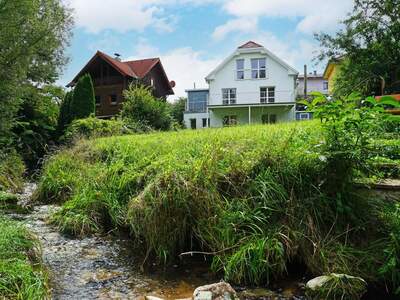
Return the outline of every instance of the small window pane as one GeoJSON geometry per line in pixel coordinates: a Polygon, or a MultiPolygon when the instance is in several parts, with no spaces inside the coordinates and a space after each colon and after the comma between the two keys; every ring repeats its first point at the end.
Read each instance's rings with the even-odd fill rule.
{"type": "Polygon", "coordinates": [[[252,79],[257,79],[258,77],[258,71],[256,70],[252,70],[252,79]]]}
{"type": "Polygon", "coordinates": [[[244,59],[240,59],[236,60],[237,71],[238,70],[243,70],[244,68],[244,59]]]}
{"type": "Polygon", "coordinates": [[[251,68],[254,69],[258,69],[258,59],[251,59],[251,68]]]}
{"type": "Polygon", "coordinates": [[[265,69],[263,69],[259,71],[259,78],[266,78],[266,73],[265,69]]]}
{"type": "Polygon", "coordinates": [[[237,71],[237,79],[244,79],[244,71],[237,71]]]}
{"type": "Polygon", "coordinates": [[[261,69],[265,69],[266,67],[266,59],[259,59],[259,68],[261,69]]]}

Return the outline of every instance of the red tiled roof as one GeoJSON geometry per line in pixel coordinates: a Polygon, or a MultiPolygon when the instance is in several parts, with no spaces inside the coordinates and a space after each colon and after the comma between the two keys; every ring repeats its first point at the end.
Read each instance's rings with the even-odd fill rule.
{"type": "Polygon", "coordinates": [[[248,41],[248,42],[238,47],[239,49],[250,48],[258,48],[263,47],[263,46],[259,44],[252,41],[248,41]]]}
{"type": "Polygon", "coordinates": [[[108,62],[112,65],[121,73],[126,76],[134,77],[138,77],[136,73],[132,69],[129,65],[125,64],[125,63],[113,58],[106,54],[102,52],[98,51],[97,54],[108,62]]]}
{"type": "Polygon", "coordinates": [[[106,61],[111,65],[119,72],[123,75],[134,78],[139,78],[141,79],[148,74],[157,63],[161,62],[159,58],[154,58],[138,60],[129,61],[123,62],[116,59],[98,50],[92,58],[70,83],[69,82],[68,86],[73,86],[76,81],[92,62],[98,57],[100,57],[106,61]]]}
{"type": "Polygon", "coordinates": [[[146,59],[130,61],[123,62],[123,64],[127,65],[139,78],[142,78],[147,75],[147,73],[161,60],[158,58],[149,58],[151,59],[146,59]]]}

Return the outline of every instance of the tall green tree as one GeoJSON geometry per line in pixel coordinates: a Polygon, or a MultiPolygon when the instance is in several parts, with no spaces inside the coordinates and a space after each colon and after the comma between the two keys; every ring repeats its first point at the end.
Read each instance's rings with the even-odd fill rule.
{"type": "Polygon", "coordinates": [[[63,0],[0,0],[0,123],[0,143],[2,147],[12,144],[12,128],[15,124],[17,113],[26,95],[24,91],[26,84],[30,84],[34,87],[55,82],[61,69],[67,62],[65,51],[69,41],[73,22],[71,11],[65,5],[63,0]]]}
{"type": "Polygon", "coordinates": [[[355,0],[353,11],[343,22],[344,28],[333,35],[322,33],[315,36],[322,46],[322,50],[318,57],[320,60],[331,59],[340,56],[345,56],[339,75],[336,80],[335,87],[335,94],[339,95],[347,95],[355,91],[365,95],[400,92],[400,0],[355,0]]]}
{"type": "Polygon", "coordinates": [[[36,166],[37,161],[46,153],[49,145],[54,141],[56,137],[57,121],[59,113],[59,103],[64,96],[64,92],[63,88],[51,85],[46,85],[39,88],[29,84],[24,87],[22,98],[22,103],[17,113],[17,117],[12,130],[13,134],[13,144],[28,166],[32,168],[36,166]]]}
{"type": "Polygon", "coordinates": [[[67,126],[71,123],[72,119],[71,112],[71,104],[73,97],[73,91],[70,91],[66,93],[64,98],[60,104],[60,108],[57,127],[58,135],[61,136],[64,132],[67,126]]]}
{"type": "Polygon", "coordinates": [[[78,81],[75,88],[70,106],[70,111],[71,121],[75,119],[80,119],[85,118],[90,116],[90,115],[95,113],[95,98],[94,89],[91,77],[89,74],[84,74],[78,81]]]}

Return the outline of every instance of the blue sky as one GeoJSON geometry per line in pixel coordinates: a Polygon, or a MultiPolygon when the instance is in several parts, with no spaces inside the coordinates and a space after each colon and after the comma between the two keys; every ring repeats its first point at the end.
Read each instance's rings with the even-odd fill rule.
{"type": "Polygon", "coordinates": [[[67,84],[94,54],[98,49],[111,55],[116,52],[121,54],[123,60],[153,57],[160,57],[170,80],[176,80],[175,97],[184,96],[184,89],[192,88],[195,81],[197,87],[207,87],[204,78],[217,64],[234,51],[236,47],[249,40],[253,40],[261,44],[301,72],[305,63],[310,69],[323,70],[324,64],[314,66],[312,59],[319,48],[312,34],[319,31],[334,32],[340,27],[339,22],[352,9],[352,0],[178,0],[64,0],[74,11],[75,21],[74,34],[68,53],[71,59],[59,81],[63,85],[67,84]]]}

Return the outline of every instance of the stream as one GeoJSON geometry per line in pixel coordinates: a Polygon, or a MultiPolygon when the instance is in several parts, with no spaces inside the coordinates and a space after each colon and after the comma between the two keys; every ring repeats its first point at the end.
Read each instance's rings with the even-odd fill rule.
{"type": "MultiPolygon", "coordinates": [[[[144,273],[140,271],[141,259],[132,256],[132,248],[129,240],[120,239],[110,236],[96,236],[79,239],[65,236],[47,222],[49,216],[60,208],[54,205],[36,205],[29,214],[11,214],[13,218],[21,221],[38,237],[42,245],[43,261],[49,273],[52,299],[68,300],[79,299],[144,299],[144,296],[154,296],[166,299],[182,299],[191,297],[195,288],[207,284],[214,283],[220,280],[208,271],[208,265],[199,263],[193,264],[183,262],[166,270],[161,267],[154,265],[151,272],[144,273]]],[[[263,289],[246,289],[242,287],[234,287],[250,296],[244,299],[267,299],[296,300],[305,299],[299,284],[301,277],[287,282],[280,282],[278,286],[273,287],[276,292],[263,289]]],[[[23,192],[20,196],[20,201],[22,205],[29,203],[31,195],[36,188],[36,184],[27,184],[23,192]]]]}

